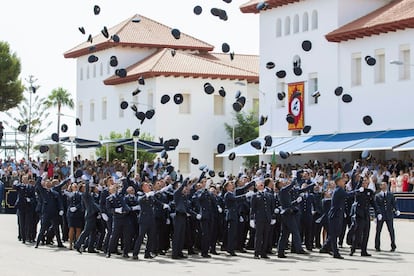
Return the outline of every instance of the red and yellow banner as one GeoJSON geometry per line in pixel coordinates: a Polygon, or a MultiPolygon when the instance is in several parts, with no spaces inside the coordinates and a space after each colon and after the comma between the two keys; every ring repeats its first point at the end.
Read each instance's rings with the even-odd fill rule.
{"type": "Polygon", "coordinates": [[[288,130],[302,130],[304,126],[304,82],[299,82],[295,83],[288,84],[288,101],[289,107],[288,105],[289,114],[293,115],[294,119],[294,123],[288,125],[288,130]]]}

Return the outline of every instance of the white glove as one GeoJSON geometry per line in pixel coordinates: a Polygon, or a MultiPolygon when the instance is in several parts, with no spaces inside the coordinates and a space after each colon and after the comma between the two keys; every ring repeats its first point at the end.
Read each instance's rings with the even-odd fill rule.
{"type": "Polygon", "coordinates": [[[279,208],[275,208],[274,211],[275,214],[279,214],[280,213],[280,209],[279,208]]]}
{"type": "Polygon", "coordinates": [[[102,212],[102,217],[104,221],[108,221],[109,218],[108,218],[107,214],[103,213],[102,212]]]}
{"type": "Polygon", "coordinates": [[[297,204],[298,203],[302,202],[302,197],[298,197],[296,200],[297,204]]]}
{"type": "Polygon", "coordinates": [[[133,211],[137,211],[142,209],[141,208],[140,205],[135,205],[137,206],[133,206],[132,209],[133,211]]]}
{"type": "Polygon", "coordinates": [[[42,180],[45,180],[47,177],[48,173],[47,172],[43,172],[42,176],[41,174],[42,180]]]}
{"type": "Polygon", "coordinates": [[[222,209],[218,204],[217,208],[219,213],[222,213],[224,211],[222,209]]]}
{"type": "Polygon", "coordinates": [[[202,217],[201,214],[197,214],[196,217],[197,220],[201,220],[202,217]]]}
{"type": "Polygon", "coordinates": [[[62,209],[60,212],[59,210],[59,216],[63,216],[64,213],[62,209]]]}
{"type": "Polygon", "coordinates": [[[245,197],[250,197],[254,195],[254,192],[252,191],[248,191],[245,195],[247,196],[245,197]]]}
{"type": "Polygon", "coordinates": [[[378,214],[377,216],[377,220],[380,221],[382,220],[382,214],[378,214]]]}
{"type": "Polygon", "coordinates": [[[311,212],[313,216],[314,215],[316,214],[316,211],[313,211],[311,212]]]}
{"type": "Polygon", "coordinates": [[[249,222],[251,228],[255,228],[255,221],[254,220],[250,220],[250,224],[249,222]]]}
{"type": "Polygon", "coordinates": [[[145,194],[147,195],[145,196],[150,197],[155,195],[155,192],[153,191],[151,191],[145,194]]]}
{"type": "Polygon", "coordinates": [[[122,213],[122,207],[118,207],[120,208],[115,208],[115,213],[123,214],[122,213]]]}
{"type": "Polygon", "coordinates": [[[271,219],[270,225],[272,225],[276,224],[276,219],[271,219]]]}
{"type": "Polygon", "coordinates": [[[101,215],[99,213],[97,216],[97,219],[101,219],[101,215]]]}
{"type": "Polygon", "coordinates": [[[366,167],[365,167],[361,174],[361,177],[365,177],[366,176],[368,172],[368,168],[366,167]]]}
{"type": "Polygon", "coordinates": [[[77,211],[77,208],[75,207],[71,207],[69,208],[70,212],[72,212],[73,213],[77,211]]]}
{"type": "Polygon", "coordinates": [[[244,222],[244,219],[241,215],[239,218],[239,222],[242,223],[244,222]]]}
{"type": "Polygon", "coordinates": [[[166,209],[171,210],[170,206],[167,204],[163,204],[163,209],[166,209]]]}
{"type": "Polygon", "coordinates": [[[166,220],[166,225],[170,225],[171,223],[170,219],[168,217],[166,220]]]}
{"type": "Polygon", "coordinates": [[[395,214],[397,217],[401,215],[401,213],[398,209],[395,213],[395,214]]]}
{"type": "Polygon", "coordinates": [[[31,199],[30,198],[26,198],[26,200],[29,204],[31,201],[31,199]]]}
{"type": "Polygon", "coordinates": [[[347,218],[347,215],[344,211],[344,218],[347,218]]]}
{"type": "Polygon", "coordinates": [[[359,190],[360,193],[364,192],[364,187],[360,187],[359,190]]]}
{"type": "Polygon", "coordinates": [[[359,162],[355,161],[354,160],[353,171],[355,171],[359,166],[359,162]]]}

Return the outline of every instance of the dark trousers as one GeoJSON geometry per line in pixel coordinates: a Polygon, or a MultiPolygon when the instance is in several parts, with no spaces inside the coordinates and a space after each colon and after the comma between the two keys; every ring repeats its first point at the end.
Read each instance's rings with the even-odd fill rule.
{"type": "Polygon", "coordinates": [[[238,232],[237,249],[241,250],[245,248],[246,246],[247,235],[250,227],[249,226],[249,221],[248,217],[243,216],[244,221],[242,222],[239,221],[237,226],[238,232]]]}
{"type": "Polygon", "coordinates": [[[108,221],[103,221],[105,222],[106,232],[105,237],[103,243],[103,247],[104,253],[114,253],[109,251],[109,243],[112,232],[113,222],[113,218],[112,216],[108,216],[108,221]]]}
{"type": "Polygon", "coordinates": [[[187,233],[185,237],[185,246],[189,252],[193,251],[194,243],[195,245],[196,235],[196,223],[195,219],[191,217],[187,217],[186,220],[186,233],[187,233]]]}
{"type": "Polygon", "coordinates": [[[348,216],[347,217],[343,219],[343,222],[341,232],[339,238],[339,242],[337,242],[341,245],[343,244],[343,240],[344,240],[347,227],[350,228],[351,226],[351,218],[352,217],[348,216]]]}
{"type": "MultiPolygon", "coordinates": [[[[121,237],[122,236],[123,238],[128,237],[128,236],[130,229],[128,229],[128,218],[125,216],[114,216],[113,218],[112,231],[109,242],[109,247],[107,253],[109,253],[116,252],[118,243],[118,241],[121,237]]],[[[127,249],[124,245],[123,251],[124,255],[128,253],[127,249]]]]}
{"type": "Polygon", "coordinates": [[[265,256],[267,255],[268,245],[268,241],[270,226],[270,222],[256,222],[255,225],[255,230],[256,228],[255,235],[255,256],[265,256]]]}
{"type": "Polygon", "coordinates": [[[219,230],[218,218],[216,217],[211,220],[211,225],[210,242],[210,252],[215,252],[216,250],[216,245],[218,240],[219,230]]]}
{"type": "Polygon", "coordinates": [[[369,236],[370,226],[370,220],[369,216],[365,218],[358,218],[356,219],[356,223],[355,234],[354,234],[352,246],[353,250],[355,250],[360,242],[361,249],[361,253],[367,253],[367,245],[369,236]]]}
{"type": "Polygon", "coordinates": [[[313,218],[312,216],[308,214],[309,215],[302,214],[301,219],[301,225],[302,241],[304,241],[305,245],[308,250],[311,250],[313,246],[313,218]]]}
{"type": "Polygon", "coordinates": [[[149,255],[150,253],[154,251],[153,244],[154,246],[154,235],[156,230],[155,229],[155,221],[149,221],[144,223],[140,223],[139,234],[137,239],[135,242],[133,253],[133,256],[138,256],[140,252],[140,249],[144,238],[146,234],[147,236],[147,242],[145,251],[145,255],[149,255]]]}
{"type": "Polygon", "coordinates": [[[376,232],[375,243],[375,247],[376,249],[380,249],[380,241],[381,233],[384,222],[386,223],[390,235],[391,243],[391,248],[394,249],[396,248],[395,239],[395,233],[393,223],[393,218],[385,220],[377,221],[376,232]]]}
{"type": "Polygon", "coordinates": [[[177,257],[183,255],[182,251],[184,247],[186,231],[186,222],[187,218],[186,214],[178,213],[177,213],[174,219],[174,230],[172,242],[172,255],[173,257],[177,257]]]}
{"type": "Polygon", "coordinates": [[[62,225],[61,223],[62,231],[62,237],[63,241],[68,241],[69,231],[69,229],[67,219],[66,212],[62,217],[62,225]]]}
{"type": "Polygon", "coordinates": [[[315,213],[313,216],[312,229],[313,227],[313,238],[315,245],[316,248],[321,248],[321,238],[322,224],[320,223],[316,223],[316,220],[322,215],[319,213],[315,213]]]}
{"type": "Polygon", "coordinates": [[[297,219],[295,214],[285,214],[283,215],[282,216],[282,231],[279,242],[278,247],[278,254],[283,254],[285,249],[287,248],[288,238],[291,233],[292,235],[292,250],[295,252],[299,252],[303,251],[303,249],[301,245],[300,237],[299,228],[297,224],[297,219]]]}
{"type": "Polygon", "coordinates": [[[59,246],[63,245],[60,237],[59,228],[59,217],[57,216],[53,217],[45,216],[43,214],[41,221],[41,228],[38,235],[36,243],[36,246],[38,246],[40,242],[44,239],[44,236],[46,232],[49,228],[51,225],[53,231],[56,236],[57,240],[59,246]]]}
{"type": "Polygon", "coordinates": [[[327,250],[332,251],[334,256],[340,256],[339,251],[337,245],[337,241],[342,229],[343,218],[341,217],[334,217],[334,218],[328,220],[328,236],[322,248],[327,250]]]}
{"type": "Polygon", "coordinates": [[[97,226],[97,220],[95,216],[91,216],[93,217],[86,218],[85,221],[85,226],[78,239],[75,244],[75,248],[77,249],[86,243],[85,242],[86,238],[88,238],[88,251],[93,251],[95,242],[97,226]]]}
{"type": "Polygon", "coordinates": [[[201,237],[201,254],[203,255],[207,255],[210,247],[211,229],[211,219],[204,219],[200,221],[201,237]]]}
{"type": "Polygon", "coordinates": [[[155,231],[156,229],[154,244],[154,251],[158,253],[159,252],[163,250],[167,250],[168,248],[169,239],[168,232],[169,229],[166,224],[166,218],[160,217],[156,218],[155,219],[155,225],[156,223],[155,231]]]}
{"type": "Polygon", "coordinates": [[[232,220],[231,220],[227,222],[227,246],[226,248],[229,253],[234,253],[238,237],[237,234],[238,221],[232,220]]]}
{"type": "Polygon", "coordinates": [[[27,209],[20,209],[18,212],[19,227],[19,231],[22,241],[24,242],[28,240],[31,240],[32,225],[34,217],[34,213],[31,209],[25,208],[27,209]]]}

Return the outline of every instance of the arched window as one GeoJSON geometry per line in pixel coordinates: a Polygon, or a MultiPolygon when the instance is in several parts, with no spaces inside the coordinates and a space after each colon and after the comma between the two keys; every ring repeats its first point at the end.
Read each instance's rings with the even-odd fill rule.
{"type": "Polygon", "coordinates": [[[299,31],[299,16],[297,13],[294,17],[293,24],[293,33],[298,33],[299,31]]]}
{"type": "Polygon", "coordinates": [[[306,11],[303,15],[302,24],[302,32],[305,32],[309,30],[309,16],[307,12],[306,11]]]}
{"type": "Polygon", "coordinates": [[[318,28],[318,13],[315,9],[312,13],[312,30],[314,30],[318,28]]]}
{"type": "Polygon", "coordinates": [[[278,37],[282,36],[282,22],[280,18],[278,18],[276,22],[276,37],[278,37]]]}
{"type": "Polygon", "coordinates": [[[290,28],[291,22],[290,17],[286,17],[285,22],[285,35],[289,35],[290,33],[290,28]]]}

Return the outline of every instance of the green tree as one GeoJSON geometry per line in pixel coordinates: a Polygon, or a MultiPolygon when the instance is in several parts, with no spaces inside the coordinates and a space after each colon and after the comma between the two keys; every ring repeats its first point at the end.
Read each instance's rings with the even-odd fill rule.
{"type": "MultiPolygon", "coordinates": [[[[233,135],[233,125],[225,123],[225,130],[231,141],[235,138],[240,137],[246,142],[253,140],[257,138],[259,134],[259,124],[257,114],[253,111],[246,113],[245,112],[235,113],[233,121],[234,123],[234,138],[233,135]]],[[[244,165],[247,167],[251,167],[255,164],[259,162],[259,156],[250,156],[244,158],[245,160],[244,165]]],[[[234,141],[228,146],[233,146],[234,141]]]]}
{"type": "Polygon", "coordinates": [[[20,79],[18,79],[21,71],[21,65],[19,59],[15,53],[11,53],[10,48],[8,43],[0,41],[0,112],[8,110],[15,107],[22,101],[24,88],[20,79]]]}
{"type": "MultiPolygon", "coordinates": [[[[115,151],[116,145],[110,144],[108,145],[109,157],[109,161],[116,159],[124,159],[129,163],[127,164],[132,164],[134,160],[134,148],[130,146],[125,146],[124,149],[125,149],[124,153],[118,153],[115,151]]],[[[100,140],[104,139],[105,140],[113,140],[127,138],[132,138],[131,130],[127,129],[124,134],[114,132],[110,132],[109,137],[102,138],[104,137],[100,136],[100,140]]],[[[149,162],[153,161],[156,157],[156,153],[151,153],[138,149],[137,157],[141,162],[141,163],[145,162],[149,162]]],[[[106,158],[106,146],[97,149],[96,153],[98,157],[106,158]]],[[[144,133],[139,136],[139,140],[153,141],[154,137],[146,133],[144,133]]]]}
{"type": "MultiPolygon", "coordinates": [[[[66,90],[60,87],[59,88],[52,90],[48,97],[44,103],[47,108],[51,108],[52,107],[57,108],[58,113],[57,132],[57,133],[60,138],[60,122],[61,110],[63,107],[67,107],[71,109],[75,108],[74,107],[74,102],[72,98],[70,93],[66,90]]],[[[60,147],[56,146],[57,155],[59,156],[59,148],[60,147]]]]}
{"type": "Polygon", "coordinates": [[[29,157],[33,150],[33,146],[32,139],[45,131],[52,123],[49,119],[50,117],[50,113],[47,108],[44,104],[45,99],[36,94],[32,99],[32,93],[38,89],[36,86],[35,90],[32,88],[26,89],[26,92],[30,94],[23,99],[23,100],[17,107],[18,114],[13,114],[9,112],[5,112],[9,119],[10,120],[5,121],[5,124],[15,131],[18,131],[18,127],[23,125],[27,125],[26,140],[22,141],[16,141],[18,149],[24,151],[29,157]]]}

